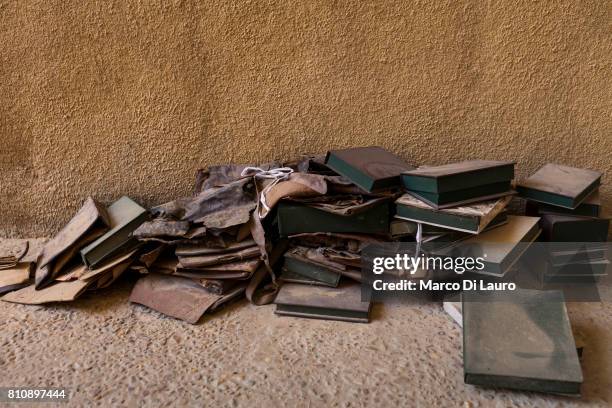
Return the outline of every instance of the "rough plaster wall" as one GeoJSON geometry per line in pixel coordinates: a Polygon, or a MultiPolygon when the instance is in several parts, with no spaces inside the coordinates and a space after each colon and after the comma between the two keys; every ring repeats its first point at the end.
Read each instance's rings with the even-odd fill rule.
{"type": "Polygon", "coordinates": [[[67,221],[89,193],[107,203],[125,193],[149,206],[191,192],[195,169],[213,163],[262,161],[345,146],[381,144],[417,164],[437,164],[467,158],[516,159],[521,177],[549,160],[607,172],[602,190],[605,202],[612,203],[612,118],[611,3],[599,1],[484,2],[475,0],[397,2],[289,1],[63,1],[1,0],[0,5],[0,235],[26,236],[53,233],[67,221]]]}

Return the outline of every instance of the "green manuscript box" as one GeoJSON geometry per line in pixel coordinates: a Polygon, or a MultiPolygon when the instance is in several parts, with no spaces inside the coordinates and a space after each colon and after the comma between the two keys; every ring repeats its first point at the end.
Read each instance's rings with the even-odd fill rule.
{"type": "Polygon", "coordinates": [[[327,153],[325,164],[337,173],[348,179],[365,191],[370,192],[392,188],[400,187],[400,174],[405,171],[415,168],[408,164],[396,155],[380,147],[374,146],[370,147],[362,147],[339,150],[332,150],[327,153]]]}
{"type": "Polygon", "coordinates": [[[580,394],[580,387],[583,380],[582,372],[562,292],[519,289],[510,293],[490,291],[484,292],[471,291],[462,293],[464,378],[466,384],[561,394],[576,395],[580,394]]]}
{"type": "Polygon", "coordinates": [[[108,207],[107,211],[110,219],[111,229],[95,241],[84,248],[80,251],[83,261],[88,267],[92,268],[100,264],[116,255],[134,248],[138,245],[138,241],[130,234],[148,218],[148,211],[128,197],[123,196],[108,207]]]}
{"type": "Polygon", "coordinates": [[[381,233],[387,233],[389,229],[390,218],[389,203],[385,202],[359,213],[350,215],[340,215],[300,204],[296,204],[285,202],[281,202],[278,208],[278,222],[279,232],[281,236],[288,236],[301,233],[332,232],[335,233],[368,233],[372,234],[381,233]]]}

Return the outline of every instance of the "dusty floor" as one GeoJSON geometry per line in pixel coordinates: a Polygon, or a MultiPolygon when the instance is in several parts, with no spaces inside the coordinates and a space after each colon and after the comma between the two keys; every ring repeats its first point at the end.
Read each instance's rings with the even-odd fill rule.
{"type": "MultiPolygon", "coordinates": [[[[0,386],[43,386],[68,387],[72,393],[71,406],[88,406],[93,402],[100,405],[155,406],[170,404],[177,406],[416,406],[535,406],[610,406],[612,402],[612,304],[570,304],[570,317],[575,328],[585,337],[583,398],[579,399],[477,388],[463,383],[460,328],[435,304],[420,306],[376,305],[371,324],[354,324],[274,316],[274,306],[255,307],[242,300],[193,326],[127,302],[134,278],[125,280],[110,289],[88,294],[74,303],[43,307],[16,305],[0,301],[0,386]]],[[[16,241],[0,240],[0,248],[12,247],[16,241]]]]}

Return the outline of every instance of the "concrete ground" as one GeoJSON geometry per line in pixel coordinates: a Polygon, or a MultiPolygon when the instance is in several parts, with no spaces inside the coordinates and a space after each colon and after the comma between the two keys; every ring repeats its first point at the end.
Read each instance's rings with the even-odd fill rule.
{"type": "MultiPolygon", "coordinates": [[[[133,276],[123,280],[109,289],[87,294],[73,303],[44,306],[27,306],[0,302],[0,386],[68,387],[72,395],[69,406],[161,406],[351,406],[446,406],[485,407],[610,406],[612,402],[612,304],[570,304],[569,309],[572,324],[586,342],[583,358],[584,385],[582,399],[478,388],[463,383],[460,328],[435,303],[419,306],[375,305],[371,324],[356,324],[275,316],[272,305],[257,307],[242,301],[231,305],[194,326],[165,316],[141,306],[127,303],[134,280],[133,276]]],[[[15,247],[17,240],[0,240],[0,250],[15,247]]]]}

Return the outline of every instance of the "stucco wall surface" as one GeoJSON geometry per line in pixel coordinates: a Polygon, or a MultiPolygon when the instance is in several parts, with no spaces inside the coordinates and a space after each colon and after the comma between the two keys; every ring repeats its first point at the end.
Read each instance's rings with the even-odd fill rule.
{"type": "Polygon", "coordinates": [[[472,0],[395,2],[293,1],[63,1],[0,0],[0,234],[11,236],[47,235],[58,230],[90,194],[108,203],[124,193],[149,206],[191,192],[195,169],[209,164],[229,162],[254,162],[347,146],[379,144],[418,164],[437,164],[468,158],[515,159],[521,177],[549,161],[606,171],[602,190],[605,203],[612,204],[612,29],[612,9],[610,1],[480,1],[472,0]]]}

